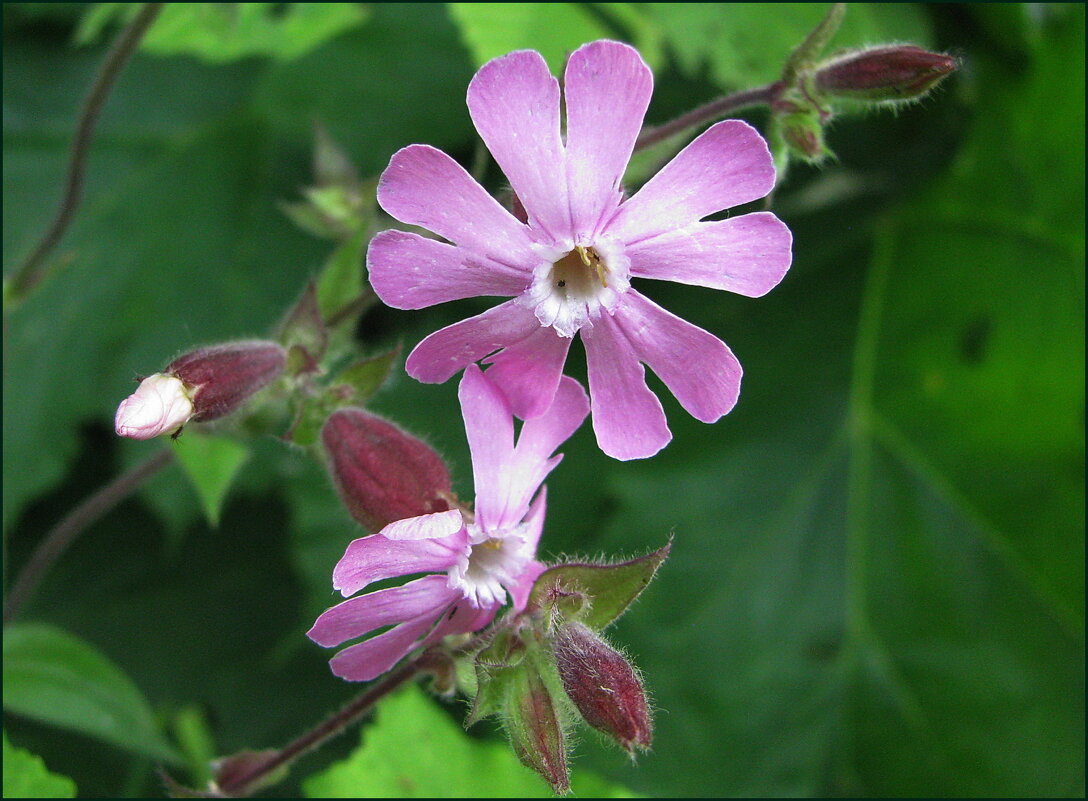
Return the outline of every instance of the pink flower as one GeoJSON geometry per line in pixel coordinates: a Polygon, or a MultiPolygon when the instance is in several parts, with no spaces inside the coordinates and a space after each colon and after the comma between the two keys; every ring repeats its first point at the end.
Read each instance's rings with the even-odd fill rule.
{"type": "Polygon", "coordinates": [[[676,281],[760,297],[780,282],[790,263],[791,233],[773,214],[762,212],[706,223],[706,216],[765,196],[774,184],[775,170],[765,142],[754,129],[741,121],[722,121],[705,130],[630,199],[619,188],[652,92],[652,74],[635,50],[619,42],[599,41],[580,47],[569,59],[564,78],[566,137],[561,136],[560,87],[538,52],[518,51],[484,64],[468,87],[468,107],[475,125],[528,214],[525,225],[504,209],[451,158],[428,145],[412,145],[394,154],[377,190],[380,205],[397,220],[433,231],[449,243],[397,230],[382,231],[370,244],[368,266],[374,290],[390,306],[410,310],[480,294],[513,298],[487,311],[430,335],[408,356],[407,371],[420,381],[440,383],[478,359],[492,365],[487,374],[505,391],[515,414],[526,420],[546,412],[557,389],[571,339],[579,331],[586,348],[594,430],[603,452],[621,460],[652,456],[672,439],[660,401],[646,386],[643,363],[651,367],[693,417],[712,423],[734,407],[739,391],[742,368],[727,346],[713,335],[674,316],[631,287],[631,277],[676,281]]]}
{"type": "Polygon", "coordinates": [[[515,446],[512,411],[504,395],[475,365],[467,368],[458,391],[471,452],[476,492],[475,515],[457,508],[392,522],[376,534],[353,541],[333,571],[333,586],[347,598],[377,580],[419,573],[431,574],[399,586],[355,597],[325,611],[307,634],[321,646],[332,647],[394,623],[392,629],[340,651],[330,662],[334,674],[350,681],[366,681],[381,675],[412,650],[450,635],[478,630],[490,622],[509,597],[515,609],[523,609],[534,581],[545,567],[534,558],[545,515],[545,493],[540,484],[563,457],[552,452],[575,431],[588,414],[588,398],[578,382],[568,377],[560,382],[553,406],[544,414],[525,423],[515,446]]]}
{"type": "Polygon", "coordinates": [[[174,432],[190,419],[194,413],[194,405],[189,391],[182,381],[175,376],[157,373],[144,379],[133,394],[121,402],[115,416],[115,431],[120,436],[143,440],[174,432]]]}

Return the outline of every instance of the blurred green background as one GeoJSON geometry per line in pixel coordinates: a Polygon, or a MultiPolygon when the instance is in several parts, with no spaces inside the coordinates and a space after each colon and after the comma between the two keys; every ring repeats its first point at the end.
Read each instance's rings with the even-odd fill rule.
{"type": "MultiPolygon", "coordinates": [[[[837,159],[821,168],[793,167],[772,207],[795,232],[794,266],[778,289],[758,301],[680,285],[640,286],[666,308],[722,337],[741,359],[746,375],[738,408],[713,427],[691,420],[657,382],[676,439],[657,459],[619,464],[598,453],[588,425],[575,436],[550,484],[544,554],[635,555],[676,536],[671,558],[640,602],[612,631],[643,670],[657,709],[655,749],[634,764],[587,733],[577,749],[583,796],[628,790],[654,796],[913,795],[1080,796],[1084,788],[1084,15],[1083,5],[852,4],[832,48],[906,40],[960,55],[964,66],[930,98],[899,112],[837,117],[827,134],[837,159]]],[[[9,583],[43,533],[88,493],[164,445],[115,439],[111,416],[133,381],[194,346],[267,333],[331,249],[294,226],[279,207],[311,182],[312,123],[320,120],[367,178],[377,175],[401,145],[431,143],[470,166],[478,147],[463,100],[475,66],[512,48],[539,48],[556,68],[567,50],[602,36],[634,42],[657,72],[648,122],[660,123],[720,93],[773,80],[788,52],[823,15],[819,4],[559,4],[185,5],[162,16],[108,99],[91,151],[85,204],[55,257],[64,266],[4,319],[4,570],[9,583]]],[[[4,641],[5,779],[41,770],[24,748],[87,795],[159,794],[158,759],[184,783],[204,780],[209,756],[282,745],[356,692],[327,671],[328,654],[303,637],[316,615],[334,602],[330,570],[349,540],[360,535],[317,465],[268,439],[255,443],[214,529],[177,465],[91,528],[61,560],[4,641]]],[[[33,248],[56,208],[77,109],[125,7],[106,3],[75,36],[88,4],[3,4],[3,261],[6,274],[33,248]]],[[[381,764],[420,748],[403,775],[340,764],[360,742],[355,732],[300,762],[272,794],[530,794],[498,780],[492,730],[473,730],[472,750],[396,736],[398,729],[437,733],[463,710],[404,699],[374,727],[355,758],[381,764]]],[[[400,373],[371,403],[447,455],[462,497],[473,496],[455,383],[423,387],[400,373]]],[[[356,332],[365,351],[405,345],[490,303],[465,301],[418,313],[372,309],[356,332]]],[[[569,368],[584,380],[584,356],[576,344],[569,368]]]]}

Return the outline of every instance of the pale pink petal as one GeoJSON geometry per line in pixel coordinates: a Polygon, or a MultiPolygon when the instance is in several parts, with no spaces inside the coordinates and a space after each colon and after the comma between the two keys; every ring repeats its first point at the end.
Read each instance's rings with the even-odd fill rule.
{"type": "Polygon", "coordinates": [[[690,414],[703,422],[712,423],[731,410],[738,399],[742,372],[739,362],[727,346],[712,334],[670,313],[633,290],[625,293],[621,307],[613,318],[636,355],[656,373],[690,414]]]}
{"type": "Polygon", "coordinates": [[[527,549],[535,554],[543,529],[546,512],[547,486],[542,486],[539,493],[533,501],[524,520],[527,525],[526,537],[527,549]]]}
{"type": "Polygon", "coordinates": [[[599,41],[581,46],[568,58],[563,87],[567,112],[566,127],[567,172],[574,240],[591,240],[599,231],[601,225],[618,205],[621,198],[620,184],[642,124],[653,89],[653,74],[633,47],[614,41],[599,41]]]}
{"type": "Polygon", "coordinates": [[[479,296],[515,296],[525,290],[531,280],[531,272],[509,267],[473,253],[469,250],[403,231],[389,230],[380,233],[371,240],[367,254],[368,277],[374,290],[385,304],[400,309],[418,309],[453,300],[479,296]]]}
{"type": "Polygon", "coordinates": [[[586,350],[593,426],[599,445],[604,453],[619,460],[629,460],[653,456],[672,439],[660,401],[647,387],[644,370],[637,355],[609,315],[603,313],[591,328],[582,328],[581,333],[586,350]]]}
{"type": "Polygon", "coordinates": [[[459,562],[468,546],[467,535],[462,528],[458,533],[443,539],[396,541],[377,534],[357,539],[350,543],[344,555],[333,570],[333,587],[345,596],[350,596],[374,581],[386,578],[426,572],[443,572],[459,562]]]}
{"type": "Polygon", "coordinates": [[[562,373],[572,339],[560,336],[551,326],[539,326],[529,336],[485,359],[483,363],[492,365],[487,372],[487,377],[500,387],[509,401],[514,414],[521,419],[530,419],[546,412],[551,405],[562,373]]]}
{"type": "Polygon", "coordinates": [[[437,618],[445,610],[435,610],[435,615],[427,615],[401,624],[379,635],[340,651],[329,662],[334,675],[349,681],[369,681],[385,673],[418,645],[418,641],[434,626],[437,618]]]}
{"type": "Polygon", "coordinates": [[[530,231],[495,200],[455,161],[443,152],[427,145],[411,145],[395,153],[380,180],[377,195],[380,206],[401,222],[419,226],[475,253],[485,254],[497,262],[512,267],[533,263],[530,231]]]}
{"type": "Polygon", "coordinates": [[[503,604],[497,604],[477,608],[462,599],[451,611],[444,615],[438,626],[420,644],[425,645],[435,642],[448,635],[465,633],[479,630],[492,621],[503,604]]]}
{"type": "Polygon", "coordinates": [[[775,178],[773,161],[765,141],[753,127],[739,120],[727,120],[715,124],[688,145],[628,200],[622,204],[613,218],[605,227],[605,231],[629,246],[672,229],[686,226],[719,211],[764,197],[773,187],[775,178]]]}
{"type": "Polygon", "coordinates": [[[516,584],[508,589],[515,610],[520,611],[525,608],[534,584],[537,579],[547,568],[545,564],[535,561],[527,565],[516,584]]]}
{"type": "Polygon", "coordinates": [[[468,364],[475,362],[499,349],[521,341],[538,330],[541,326],[532,312],[512,299],[483,313],[441,329],[422,340],[408,357],[405,368],[409,375],[424,383],[442,383],[468,364]]]}
{"type": "Polygon", "coordinates": [[[429,614],[432,620],[460,594],[449,588],[445,574],[424,577],[401,586],[377,591],[349,599],[327,610],[318,617],[307,636],[321,646],[330,647],[362,636],[379,627],[414,619],[429,614]]]}
{"type": "Polygon", "coordinates": [[[447,537],[458,532],[463,524],[460,510],[453,509],[400,520],[387,524],[378,534],[390,540],[401,541],[432,540],[447,537]]]}
{"type": "Polygon", "coordinates": [[[559,106],[560,96],[559,86],[540,54],[534,51],[523,50],[489,61],[476,74],[469,85],[467,99],[470,114],[478,132],[504,173],[527,212],[531,225],[546,232],[554,239],[570,237],[570,218],[567,197],[564,148],[560,136],[559,106]]]}
{"type": "Polygon", "coordinates": [[[768,212],[757,212],[726,220],[697,223],[668,232],[628,247],[625,254],[630,258],[632,276],[671,281],[725,290],[751,297],[758,297],[767,293],[781,281],[790,266],[792,238],[790,231],[776,216],[768,212]]]}
{"type": "Polygon", "coordinates": [[[526,421],[519,435],[514,457],[516,462],[535,461],[542,462],[549,458],[578,428],[589,414],[589,400],[585,391],[576,379],[563,376],[551,405],[544,415],[526,421]]]}
{"type": "Polygon", "coordinates": [[[469,365],[465,370],[458,392],[472,459],[474,483],[476,493],[475,510],[478,523],[486,529],[497,528],[503,519],[510,478],[510,466],[514,445],[514,432],[512,412],[504,395],[476,365],[469,365]]]}

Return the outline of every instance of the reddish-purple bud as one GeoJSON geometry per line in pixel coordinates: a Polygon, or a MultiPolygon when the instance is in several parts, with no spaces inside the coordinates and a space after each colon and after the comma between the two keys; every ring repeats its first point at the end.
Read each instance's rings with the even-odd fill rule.
{"type": "Polygon", "coordinates": [[[164,370],[165,374],[175,376],[187,386],[194,407],[193,422],[200,422],[213,420],[235,411],[252,395],[269,384],[281,374],[286,362],[286,353],[278,343],[266,341],[244,341],[202,348],[177,358],[164,370]]]}
{"type": "Polygon", "coordinates": [[[625,658],[585,625],[576,622],[565,625],[556,636],[553,645],[553,652],[560,677],[566,693],[590,726],[612,737],[629,753],[650,747],[652,739],[652,720],[642,682],[636,670],[625,658]]]}
{"type": "Polygon", "coordinates": [[[449,509],[448,498],[452,492],[448,471],[443,461],[429,446],[390,423],[357,408],[343,408],[328,416],[322,431],[322,439],[330,460],[330,469],[341,498],[354,518],[371,531],[378,531],[394,521],[449,509]]]}
{"type": "Polygon", "coordinates": [[[958,67],[958,61],[950,55],[930,52],[913,45],[890,45],[846,54],[833,59],[819,66],[815,71],[814,86],[819,93],[832,96],[874,101],[897,101],[908,100],[922,96],[958,67]]]}
{"type": "Polygon", "coordinates": [[[507,710],[507,726],[515,752],[523,764],[540,774],[550,784],[556,795],[566,795],[570,790],[566,740],[551,694],[539,674],[533,669],[519,671],[515,693],[507,710]]]}

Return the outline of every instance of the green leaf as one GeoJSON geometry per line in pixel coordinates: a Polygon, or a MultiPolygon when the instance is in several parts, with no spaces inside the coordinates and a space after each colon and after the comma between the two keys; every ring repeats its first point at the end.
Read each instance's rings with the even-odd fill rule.
{"type": "Polygon", "coordinates": [[[197,705],[189,705],[177,711],[172,720],[172,732],[186,761],[193,786],[204,787],[212,777],[211,764],[216,755],[214,740],[206,716],[197,705]]]}
{"type": "Polygon", "coordinates": [[[89,644],[55,627],[39,624],[13,624],[5,629],[3,639],[3,703],[6,711],[97,737],[127,750],[170,762],[179,761],[177,753],[159,731],[151,709],[139,690],[124,673],[89,644]]]}
{"type": "Polygon", "coordinates": [[[554,73],[560,73],[568,55],[584,43],[615,36],[601,22],[580,5],[571,3],[536,4],[532,3],[448,3],[450,13],[457,24],[477,66],[497,57],[518,49],[534,49],[541,53],[554,73]]]}
{"type": "Polygon", "coordinates": [[[319,308],[315,282],[309,281],[297,302],[288,313],[280,327],[277,336],[280,343],[289,348],[301,348],[304,363],[292,371],[289,357],[288,374],[297,374],[311,364],[316,370],[316,363],[323,357],[328,346],[328,332],[319,308]]]}
{"type": "Polygon", "coordinates": [[[223,503],[231,484],[250,454],[246,446],[226,437],[207,435],[186,429],[174,442],[174,448],[179,463],[196,491],[209,524],[214,527],[218,526],[223,503]]]}
{"type": "MultiPolygon", "coordinates": [[[[207,3],[168,4],[140,44],[143,50],[160,56],[191,55],[211,63],[221,63],[253,56],[265,56],[283,60],[298,58],[347,30],[361,25],[368,17],[366,9],[357,3],[249,3],[229,4],[207,3]]],[[[131,18],[139,4],[103,3],[90,10],[75,35],[78,43],[85,44],[96,39],[105,27],[115,20],[126,21],[131,18]]]]}
{"type": "MultiPolygon", "coordinates": [[[[552,795],[545,783],[519,762],[507,744],[468,737],[455,722],[418,689],[410,688],[384,700],[377,709],[377,722],[364,731],[363,744],[348,758],[309,778],[304,784],[306,796],[316,798],[413,797],[482,797],[545,798],[552,795]]],[[[626,791],[592,776],[576,774],[572,783],[575,794],[591,797],[633,797],[626,791]]]]}
{"type": "Polygon", "coordinates": [[[603,629],[620,617],[648,585],[669,553],[672,543],[643,557],[616,564],[565,564],[550,568],[539,576],[530,594],[529,605],[548,606],[554,603],[552,595],[582,594],[587,601],[581,612],[573,612],[574,618],[597,630],[603,629]]]}
{"type": "MultiPolygon", "coordinates": [[[[775,80],[779,77],[791,53],[821,21],[827,10],[827,4],[778,3],[772,9],[764,4],[650,3],[647,10],[660,26],[666,41],[682,70],[696,77],[708,66],[712,80],[725,90],[749,88],[775,80]],[[768,13],[774,13],[773,24],[768,21],[768,13]]],[[[929,43],[928,27],[920,10],[911,4],[851,3],[838,33],[831,42],[832,48],[877,44],[894,41],[908,41],[922,46],[929,43]]]]}
{"type": "Polygon", "coordinates": [[[73,798],[77,795],[75,785],[70,778],[50,772],[41,758],[23,749],[14,747],[9,741],[6,730],[3,734],[3,798],[73,798]]]}
{"type": "Polygon", "coordinates": [[[400,356],[399,347],[377,355],[356,361],[344,368],[330,383],[333,388],[342,387],[350,391],[350,396],[346,391],[343,393],[344,399],[340,405],[362,405],[379,390],[389,377],[400,356]]]}

